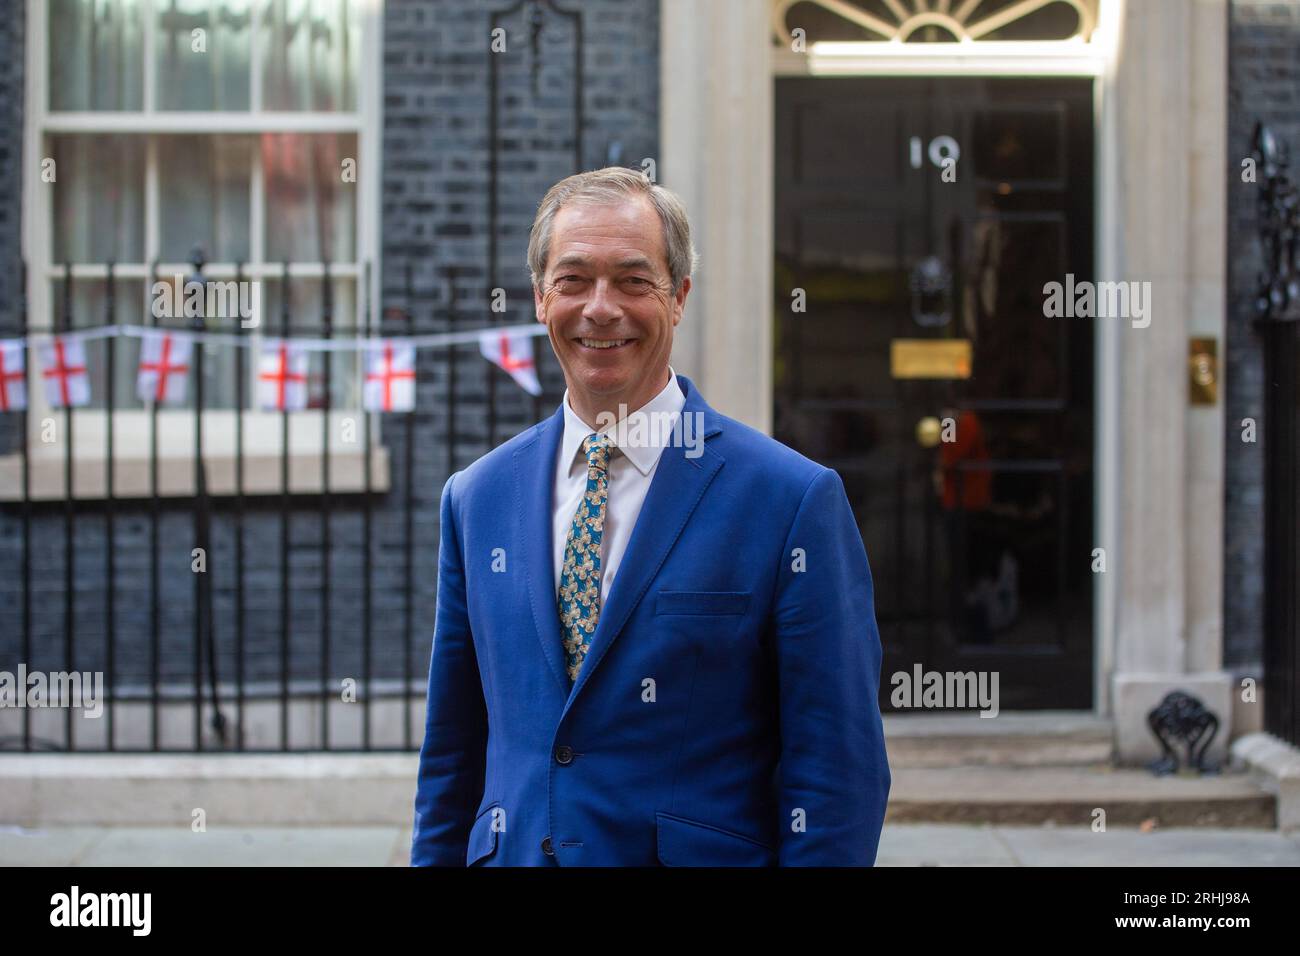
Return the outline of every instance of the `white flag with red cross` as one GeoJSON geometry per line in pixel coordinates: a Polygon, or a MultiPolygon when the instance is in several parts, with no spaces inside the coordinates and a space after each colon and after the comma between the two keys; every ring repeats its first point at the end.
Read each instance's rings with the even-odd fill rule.
{"type": "Polygon", "coordinates": [[[414,347],[395,345],[389,341],[384,341],[378,347],[369,349],[368,367],[363,392],[363,407],[369,411],[411,411],[415,405],[415,388],[416,380],[414,347]]]}
{"type": "Polygon", "coordinates": [[[264,343],[260,359],[259,386],[259,405],[264,410],[300,410],[307,406],[307,386],[308,356],[305,350],[283,341],[264,343]]]}
{"type": "Polygon", "coordinates": [[[21,410],[27,407],[26,384],[25,347],[22,339],[0,340],[0,412],[21,410]]]}
{"type": "Polygon", "coordinates": [[[483,356],[507,372],[520,386],[533,395],[540,395],[542,391],[537,375],[533,357],[532,336],[524,333],[510,333],[487,330],[480,334],[480,348],[483,356]]]}
{"type": "Polygon", "coordinates": [[[78,336],[55,336],[40,345],[42,372],[48,404],[52,407],[78,407],[89,404],[91,393],[84,344],[78,336]]]}
{"type": "Polygon", "coordinates": [[[143,334],[137,381],[137,394],[142,401],[159,404],[184,402],[186,394],[192,343],[188,337],[178,336],[168,332],[150,330],[143,334]]]}

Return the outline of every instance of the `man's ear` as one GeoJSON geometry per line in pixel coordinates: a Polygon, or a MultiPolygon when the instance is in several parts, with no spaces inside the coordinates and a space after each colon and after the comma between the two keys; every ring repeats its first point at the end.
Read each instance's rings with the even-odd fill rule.
{"type": "Polygon", "coordinates": [[[684,305],[688,294],[692,286],[690,276],[683,278],[681,287],[675,295],[675,306],[673,323],[675,327],[680,322],[684,309],[684,305]]]}
{"type": "Polygon", "coordinates": [[[545,324],[545,320],[542,309],[542,297],[540,289],[537,283],[534,283],[532,287],[534,296],[535,310],[537,319],[540,323],[545,324]]]}

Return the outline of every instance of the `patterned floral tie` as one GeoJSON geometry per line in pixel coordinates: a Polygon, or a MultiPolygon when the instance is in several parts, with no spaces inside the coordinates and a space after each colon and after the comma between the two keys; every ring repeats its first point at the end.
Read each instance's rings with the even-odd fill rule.
{"type": "Polygon", "coordinates": [[[588,463],[586,490],[573,518],[567,537],[557,599],[564,644],[567,671],[571,682],[576,682],[598,622],[601,605],[600,585],[601,571],[600,549],[607,502],[608,464],[613,445],[608,435],[594,433],[584,438],[582,446],[588,463]]]}

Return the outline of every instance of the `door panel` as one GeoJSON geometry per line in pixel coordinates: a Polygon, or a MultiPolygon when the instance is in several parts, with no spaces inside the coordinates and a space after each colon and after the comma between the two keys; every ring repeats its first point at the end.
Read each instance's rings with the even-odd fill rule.
{"type": "Polygon", "coordinates": [[[781,78],[776,81],[775,437],[841,473],[871,559],[885,656],[881,703],[889,707],[889,675],[920,663],[926,670],[997,670],[1003,708],[1090,708],[1092,681],[1092,581],[1093,326],[1089,321],[1043,316],[1045,282],[1092,279],[1093,154],[1092,83],[1086,79],[983,79],[781,78]],[[968,340],[971,352],[967,378],[894,378],[890,347],[897,340],[968,340]],[[917,427],[937,419],[944,441],[917,427]],[[955,158],[955,181],[943,181],[943,163],[955,158]],[[794,289],[806,295],[805,311],[795,311],[794,289]]]}

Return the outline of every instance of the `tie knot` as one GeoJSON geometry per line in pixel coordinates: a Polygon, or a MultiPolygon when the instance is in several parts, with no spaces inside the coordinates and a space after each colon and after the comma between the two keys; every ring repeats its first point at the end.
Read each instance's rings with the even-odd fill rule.
{"type": "Polygon", "coordinates": [[[600,433],[592,433],[583,440],[582,448],[587,459],[588,467],[603,471],[607,469],[609,457],[613,447],[612,439],[606,434],[600,433]]]}

